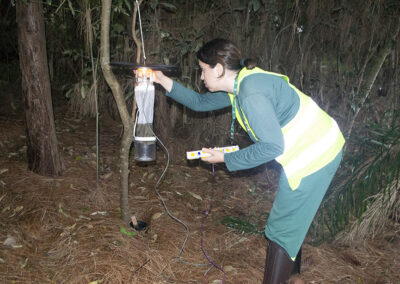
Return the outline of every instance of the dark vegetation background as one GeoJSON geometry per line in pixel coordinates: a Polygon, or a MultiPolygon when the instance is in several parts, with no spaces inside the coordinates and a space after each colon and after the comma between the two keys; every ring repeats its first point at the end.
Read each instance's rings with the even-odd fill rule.
{"type": "MultiPolygon", "coordinates": [[[[344,160],[310,232],[309,243],[319,244],[327,240],[346,246],[375,238],[390,231],[392,235],[399,235],[399,170],[400,166],[399,145],[400,132],[399,127],[399,31],[400,2],[395,0],[340,1],[308,0],[285,1],[271,0],[170,1],[146,0],[140,5],[147,62],[178,65],[182,73],[176,79],[188,87],[200,92],[206,91],[200,80],[200,71],[194,55],[203,43],[216,37],[230,38],[240,46],[244,56],[256,59],[260,68],[288,75],[292,83],[315,100],[320,106],[336,119],[347,139],[344,160]]],[[[100,116],[111,116],[117,125],[120,119],[113,97],[102,76],[99,60],[101,0],[71,1],[43,1],[48,63],[55,115],[59,121],[72,117],[78,121],[91,121],[95,115],[95,95],[98,95],[100,116]]],[[[208,113],[195,113],[167,99],[160,88],[156,95],[155,116],[155,131],[168,148],[172,164],[184,163],[186,149],[228,145],[231,114],[229,109],[208,113]]],[[[20,94],[21,78],[19,67],[15,8],[14,1],[1,0],[0,5],[0,100],[2,109],[16,113],[23,111],[20,94]]],[[[110,44],[112,61],[135,62],[137,48],[132,38],[132,15],[135,1],[117,0],[112,2],[110,44]]],[[[132,73],[114,70],[123,87],[127,104],[131,110],[134,85],[132,73]]],[[[234,141],[243,147],[250,143],[243,131],[237,127],[234,141]]],[[[273,163],[255,170],[255,175],[260,172],[268,176],[276,174],[276,167],[273,163]]],[[[8,151],[4,141],[0,145],[5,156],[8,151]]],[[[7,167],[7,163],[3,161],[0,168],[7,167]]],[[[130,196],[136,196],[138,192],[133,191],[130,196]]],[[[115,148],[109,155],[115,155],[115,148]]],[[[135,33],[140,38],[138,28],[135,33]]]]}

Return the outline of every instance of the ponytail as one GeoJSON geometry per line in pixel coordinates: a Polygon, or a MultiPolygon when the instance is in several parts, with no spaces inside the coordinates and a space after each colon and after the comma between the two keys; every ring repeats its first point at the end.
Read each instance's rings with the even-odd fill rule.
{"type": "Polygon", "coordinates": [[[243,58],[241,59],[240,60],[240,66],[242,67],[246,67],[248,69],[252,69],[256,67],[256,63],[253,59],[249,58],[243,58]]]}

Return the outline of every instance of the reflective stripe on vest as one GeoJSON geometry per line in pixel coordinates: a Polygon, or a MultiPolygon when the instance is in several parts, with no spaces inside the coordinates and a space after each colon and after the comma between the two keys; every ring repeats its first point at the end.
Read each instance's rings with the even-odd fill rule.
{"type": "MultiPolygon", "coordinates": [[[[333,160],[340,151],[345,141],[335,120],[325,112],[308,96],[307,96],[290,83],[288,77],[280,74],[265,71],[259,68],[249,69],[244,68],[238,75],[238,79],[237,92],[239,92],[240,82],[248,75],[259,73],[269,74],[281,77],[287,81],[289,85],[299,97],[300,101],[300,106],[296,116],[281,129],[284,137],[284,150],[283,154],[275,158],[282,166],[289,183],[290,187],[294,190],[298,187],[303,177],[307,176],[319,170],[333,160]]],[[[237,120],[244,130],[252,133],[256,140],[258,139],[251,128],[246,117],[241,108],[239,113],[237,103],[236,106],[237,120]]],[[[229,92],[229,96],[232,104],[235,96],[229,92]]]]}
{"type": "MultiPolygon", "coordinates": [[[[289,84],[289,79],[287,76],[280,74],[272,72],[265,71],[257,67],[256,67],[252,69],[243,68],[240,72],[239,72],[237,80],[238,80],[237,85],[237,94],[235,95],[238,95],[240,87],[240,84],[243,78],[249,75],[257,73],[264,73],[278,76],[285,79],[289,84]]],[[[240,109],[240,113],[239,113],[238,109],[238,105],[236,103],[235,107],[235,111],[237,115],[236,118],[241,126],[246,132],[250,131],[252,133],[256,140],[258,140],[256,136],[250,126],[246,117],[243,112],[241,108],[240,109]],[[243,121],[241,116],[243,116],[244,121],[243,121]],[[240,115],[241,112],[242,115],[240,115]]],[[[234,94],[230,93],[228,93],[231,103],[233,106],[234,94]]]]}

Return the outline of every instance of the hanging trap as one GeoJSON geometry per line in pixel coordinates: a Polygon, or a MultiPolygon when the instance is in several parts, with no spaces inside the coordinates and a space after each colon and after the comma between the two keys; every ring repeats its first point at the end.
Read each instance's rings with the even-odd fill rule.
{"type": "Polygon", "coordinates": [[[156,137],[153,131],[154,105],[155,97],[155,88],[153,82],[153,71],[174,72],[178,69],[174,66],[168,65],[138,65],[133,63],[123,62],[111,62],[110,65],[119,68],[133,70],[135,75],[135,87],[134,91],[137,105],[137,112],[134,127],[134,159],[139,162],[151,162],[156,160],[156,137]]]}
{"type": "Polygon", "coordinates": [[[136,78],[135,91],[135,95],[137,106],[137,110],[136,119],[134,127],[134,157],[136,161],[145,162],[154,161],[156,158],[156,138],[153,131],[154,104],[155,90],[153,83],[152,69],[144,68],[138,68],[135,72],[136,78]]]}

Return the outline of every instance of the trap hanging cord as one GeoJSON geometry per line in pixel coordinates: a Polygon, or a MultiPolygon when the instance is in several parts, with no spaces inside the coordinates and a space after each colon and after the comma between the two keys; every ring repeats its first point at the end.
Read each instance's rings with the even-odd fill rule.
{"type": "MultiPolygon", "coordinates": [[[[207,266],[211,264],[207,263],[195,263],[184,260],[181,256],[188,240],[190,233],[189,227],[181,220],[172,214],[169,210],[164,200],[158,190],[158,187],[164,177],[169,166],[170,160],[170,156],[169,152],[167,148],[161,140],[154,132],[150,127],[151,132],[160,144],[167,155],[167,163],[163,171],[154,188],[154,190],[156,194],[160,200],[164,208],[167,213],[171,218],[185,227],[186,231],[186,236],[179,253],[177,258],[173,259],[180,262],[181,262],[185,264],[192,265],[198,267],[207,266]]],[[[143,109],[141,111],[138,107],[137,113],[138,112],[142,111],[143,115],[147,118],[145,119],[148,120],[146,114],[143,109]]],[[[136,119],[134,128],[136,128],[137,119],[137,115],[136,114],[136,119]]],[[[213,266],[209,267],[212,268],[213,266]]]]}
{"type": "Polygon", "coordinates": [[[206,276],[209,271],[214,267],[221,271],[224,275],[223,280],[222,278],[221,284],[223,284],[224,281],[226,277],[226,274],[222,268],[221,268],[213,262],[207,254],[205,250],[203,245],[204,235],[203,227],[205,218],[206,218],[211,210],[214,197],[215,185],[215,173],[214,164],[212,164],[212,189],[209,206],[207,210],[205,212],[202,217],[201,226],[201,249],[204,255],[212,266],[204,273],[203,278],[203,282],[206,283],[206,276]]]}
{"type": "MultiPolygon", "coordinates": [[[[181,220],[172,214],[169,210],[164,200],[158,190],[158,187],[164,177],[169,166],[170,160],[170,156],[169,152],[167,148],[158,136],[154,133],[153,129],[150,128],[151,132],[160,144],[164,150],[167,155],[167,163],[164,169],[155,186],[154,185],[154,190],[160,200],[161,201],[164,208],[167,213],[172,219],[181,224],[185,227],[186,231],[186,236],[182,246],[179,253],[178,258],[179,256],[180,258],[184,248],[189,237],[190,231],[188,226],[181,220]]],[[[138,108],[137,112],[143,111],[142,112],[147,121],[149,121],[146,116],[144,109],[139,110],[141,109],[138,108]]],[[[136,113],[136,119],[134,127],[134,130],[136,127],[137,119],[138,115],[136,113]]],[[[147,81],[146,88],[146,92],[144,93],[147,93],[148,83],[147,81]]]]}
{"type": "Polygon", "coordinates": [[[197,266],[206,266],[210,264],[206,263],[194,263],[186,261],[181,258],[181,256],[188,240],[190,233],[189,227],[181,220],[172,214],[168,209],[164,200],[159,192],[157,188],[164,176],[169,166],[170,160],[169,152],[168,150],[161,140],[155,134],[151,129],[153,135],[154,135],[166,153],[167,155],[167,163],[162,174],[158,180],[154,188],[155,191],[158,197],[162,203],[164,208],[167,213],[171,218],[185,227],[186,231],[186,236],[184,241],[181,247],[180,251],[176,260],[183,262],[183,263],[192,265],[197,266]]]}
{"type": "Polygon", "coordinates": [[[144,43],[142,27],[142,23],[141,18],[140,9],[138,0],[136,0],[137,7],[138,11],[139,25],[141,37],[142,50],[143,52],[144,65],[146,65],[146,57],[144,43]]]}
{"type": "MultiPolygon", "coordinates": [[[[190,231],[188,226],[181,220],[173,215],[168,209],[163,198],[162,197],[157,188],[164,176],[169,166],[170,159],[169,155],[169,151],[157,135],[156,136],[154,132],[151,128],[151,131],[154,136],[161,145],[162,147],[165,151],[167,155],[167,163],[165,168],[163,172],[157,182],[154,188],[154,189],[156,193],[163,205],[168,215],[173,219],[184,226],[186,230],[186,236],[183,244],[180,250],[178,257],[180,259],[182,253],[187,241],[189,237],[190,231]]],[[[140,6],[138,0],[136,0],[137,10],[138,12],[139,24],[141,39],[142,49],[143,53],[144,65],[146,65],[146,57],[145,50],[143,33],[141,17],[140,10],[140,6]]],[[[146,117],[146,113],[142,110],[144,116],[146,117]]],[[[197,265],[204,265],[202,264],[194,264],[197,265]]],[[[146,88],[149,87],[147,83],[146,88]]],[[[135,121],[135,125],[136,127],[136,123],[135,121]]]]}
{"type": "Polygon", "coordinates": [[[183,251],[189,237],[190,231],[188,226],[181,220],[175,216],[171,213],[166,205],[164,200],[159,192],[157,188],[164,176],[169,166],[170,160],[169,152],[166,147],[158,137],[153,133],[153,134],[164,149],[166,151],[167,155],[167,163],[165,168],[162,174],[158,180],[154,188],[154,189],[156,193],[163,205],[168,215],[173,219],[184,226],[186,230],[186,236],[184,241],[179,252],[178,257],[180,257],[183,251]]]}
{"type": "MultiPolygon", "coordinates": [[[[163,171],[154,188],[154,190],[162,203],[164,208],[167,213],[171,218],[185,227],[186,231],[186,236],[184,241],[182,245],[177,259],[185,264],[189,264],[197,266],[204,266],[208,265],[207,263],[203,264],[198,264],[189,262],[182,259],[181,260],[181,256],[188,240],[190,232],[189,227],[181,220],[172,214],[169,210],[164,200],[159,192],[157,188],[161,181],[164,177],[167,170],[169,166],[170,160],[170,156],[169,152],[167,148],[158,136],[154,132],[150,127],[151,132],[160,144],[167,155],[167,163],[163,171]]],[[[146,65],[146,57],[144,43],[141,18],[140,9],[138,0],[136,0],[138,11],[139,24],[141,37],[142,49],[143,53],[144,65],[146,65]]],[[[137,121],[137,116],[136,116],[134,128],[135,130],[137,121]]],[[[142,110],[143,114],[147,121],[146,113],[142,110]]],[[[148,83],[146,86],[146,92],[147,94],[148,83]]],[[[137,111],[140,112],[139,108],[137,111]]],[[[135,131],[134,134],[135,136],[135,131]]]]}

